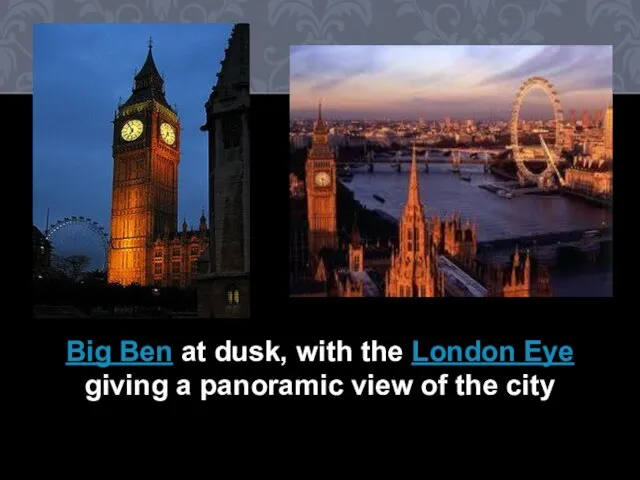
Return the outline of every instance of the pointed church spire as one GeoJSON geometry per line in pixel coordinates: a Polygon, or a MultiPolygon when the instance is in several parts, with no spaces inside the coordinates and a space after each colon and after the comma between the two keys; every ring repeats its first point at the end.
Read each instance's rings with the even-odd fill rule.
{"type": "Polygon", "coordinates": [[[419,190],[419,184],[417,164],[416,153],[416,147],[414,141],[412,152],[412,160],[410,173],[409,190],[407,206],[411,205],[416,206],[421,205],[420,201],[419,190]]]}
{"type": "Polygon", "coordinates": [[[207,229],[207,220],[205,216],[205,211],[203,206],[202,210],[202,214],[200,218],[199,229],[200,232],[205,232],[207,229]]]}
{"type": "Polygon", "coordinates": [[[322,103],[323,102],[319,101],[318,108],[318,114],[316,124],[314,129],[314,133],[319,134],[325,134],[326,132],[326,126],[324,121],[322,117],[322,103]]]}

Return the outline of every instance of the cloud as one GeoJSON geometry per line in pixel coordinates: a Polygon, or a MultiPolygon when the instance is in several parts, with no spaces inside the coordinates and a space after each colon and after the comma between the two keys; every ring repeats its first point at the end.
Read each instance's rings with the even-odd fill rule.
{"type": "Polygon", "coordinates": [[[313,91],[324,91],[334,88],[355,77],[367,74],[377,75],[383,72],[385,68],[381,55],[381,48],[372,47],[363,49],[357,46],[309,46],[305,48],[297,47],[294,51],[290,60],[290,78],[297,82],[308,83],[313,91]]]}
{"type": "MultiPolygon", "coordinates": [[[[320,92],[328,111],[344,116],[350,113],[356,118],[376,112],[386,112],[404,118],[413,118],[417,115],[451,116],[453,111],[460,116],[478,115],[488,111],[509,111],[520,84],[530,76],[542,76],[548,78],[560,92],[561,100],[576,101],[577,105],[564,108],[601,108],[602,95],[612,95],[612,50],[610,46],[300,46],[292,48],[290,93],[292,113],[312,110],[320,92]]],[[[542,105],[547,101],[532,94],[529,105],[542,105]]]]}
{"type": "MultiPolygon", "coordinates": [[[[611,60],[611,50],[606,46],[586,46],[578,47],[556,46],[545,46],[543,49],[527,60],[516,63],[505,70],[493,76],[483,79],[477,84],[492,84],[522,82],[532,76],[539,76],[548,77],[554,83],[566,78],[569,82],[592,76],[602,65],[594,64],[594,59],[601,60],[606,59],[607,51],[611,60]]],[[[611,66],[608,69],[610,78],[612,78],[611,66]]]]}

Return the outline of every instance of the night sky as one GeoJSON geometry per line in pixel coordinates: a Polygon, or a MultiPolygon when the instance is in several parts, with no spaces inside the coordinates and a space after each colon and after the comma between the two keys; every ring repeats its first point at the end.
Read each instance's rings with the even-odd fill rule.
{"type": "MultiPolygon", "coordinates": [[[[509,119],[512,104],[522,83],[530,76],[543,76],[552,82],[559,93],[560,100],[567,117],[570,110],[603,109],[613,100],[613,54],[611,46],[370,46],[301,45],[291,47],[290,68],[290,98],[292,115],[315,117],[320,98],[327,118],[412,119],[422,116],[429,120],[439,120],[445,117],[486,119],[491,117],[509,119]]],[[[552,110],[545,94],[539,90],[534,90],[525,99],[521,118],[552,118],[552,110]]]]}
{"type": "Polygon", "coordinates": [[[182,126],[178,213],[180,226],[186,214],[188,224],[197,227],[203,206],[207,213],[207,134],[198,130],[205,122],[204,105],[216,80],[232,28],[232,24],[127,24],[40,24],[34,26],[34,118],[33,223],[44,231],[47,208],[50,208],[50,223],[71,215],[90,217],[109,231],[110,221],[113,162],[112,156],[113,120],[119,96],[123,102],[129,97],[133,83],[134,71],[141,68],[147,56],[149,37],[153,38],[153,55],[158,70],[164,74],[167,101],[177,107],[182,126]]]}

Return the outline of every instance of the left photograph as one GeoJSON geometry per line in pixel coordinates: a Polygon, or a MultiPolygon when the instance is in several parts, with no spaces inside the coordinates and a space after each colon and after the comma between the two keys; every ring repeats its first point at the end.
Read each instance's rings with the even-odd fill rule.
{"type": "Polygon", "coordinates": [[[32,291],[35,317],[164,317],[245,318],[250,316],[250,269],[249,24],[140,24],[134,25],[84,24],[43,24],[34,26],[33,241],[32,291]]]}

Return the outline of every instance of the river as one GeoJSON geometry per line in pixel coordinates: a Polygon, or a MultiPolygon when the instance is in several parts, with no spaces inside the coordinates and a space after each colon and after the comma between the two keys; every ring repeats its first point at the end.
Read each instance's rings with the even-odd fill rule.
{"type": "MultiPolygon", "coordinates": [[[[420,165],[420,196],[428,218],[436,213],[441,217],[458,211],[464,219],[469,218],[478,222],[478,241],[486,241],[498,238],[516,237],[556,232],[612,226],[612,210],[588,204],[582,201],[558,195],[523,195],[507,199],[478,187],[485,182],[497,183],[501,181],[489,173],[485,173],[482,165],[472,164],[461,164],[462,175],[470,175],[470,182],[461,180],[459,176],[452,173],[450,164],[430,164],[428,173],[424,171],[424,165],[420,165]]],[[[356,198],[369,209],[380,209],[396,218],[400,218],[407,196],[410,164],[403,164],[401,173],[396,172],[389,164],[375,164],[375,172],[369,173],[365,169],[355,170],[353,180],[345,185],[354,192],[356,198]],[[384,203],[375,200],[374,194],[386,199],[384,203]]]]}

